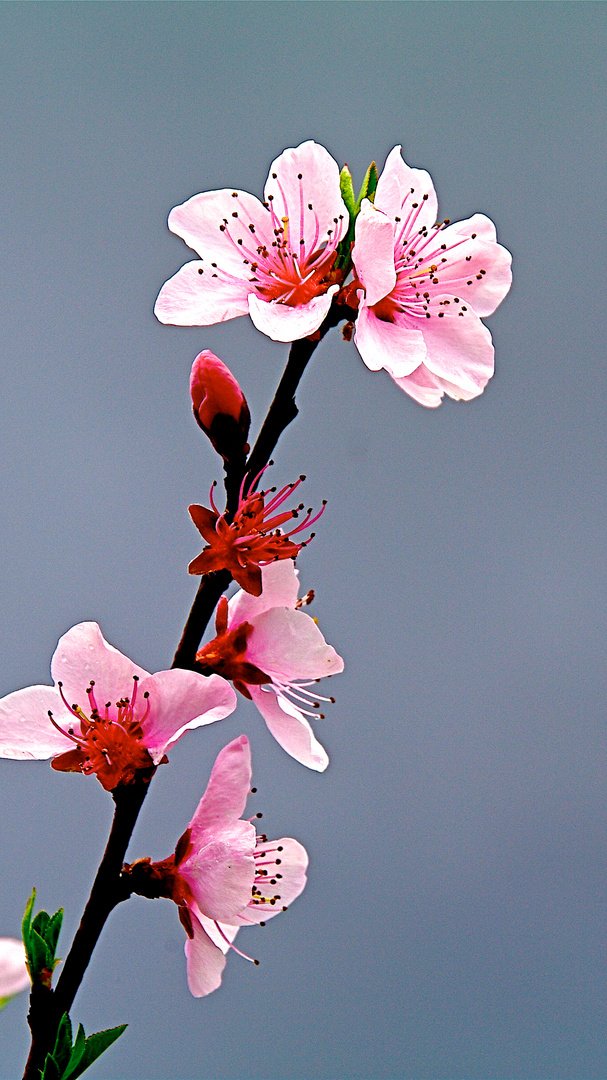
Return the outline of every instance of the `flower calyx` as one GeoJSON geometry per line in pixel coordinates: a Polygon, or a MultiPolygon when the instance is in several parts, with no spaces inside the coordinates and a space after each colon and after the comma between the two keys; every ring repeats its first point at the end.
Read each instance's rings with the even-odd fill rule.
{"type": "Polygon", "coordinates": [[[231,630],[228,629],[228,602],[225,596],[220,599],[217,607],[216,620],[217,636],[196,654],[197,669],[203,674],[217,674],[230,681],[239,692],[248,699],[252,699],[247,684],[258,686],[271,683],[271,678],[253,663],[245,659],[248,639],[254,627],[246,621],[231,630]]]}

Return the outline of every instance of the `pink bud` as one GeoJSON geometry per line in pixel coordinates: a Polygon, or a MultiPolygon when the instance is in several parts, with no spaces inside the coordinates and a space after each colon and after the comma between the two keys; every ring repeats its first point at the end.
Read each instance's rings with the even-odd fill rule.
{"type": "Polygon", "coordinates": [[[207,435],[215,448],[225,459],[247,452],[246,442],[250,423],[250,415],[246,399],[237,381],[225,364],[209,350],[203,350],[193,362],[190,379],[190,389],[194,414],[198,424],[207,435]]]}

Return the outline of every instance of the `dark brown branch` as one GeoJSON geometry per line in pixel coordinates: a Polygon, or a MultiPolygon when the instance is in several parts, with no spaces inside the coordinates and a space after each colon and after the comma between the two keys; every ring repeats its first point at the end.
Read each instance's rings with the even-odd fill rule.
{"type": "Polygon", "coordinates": [[[69,1012],[104,925],[113,908],[127,897],[120,876],[128,846],[137,818],[149,787],[151,775],[140,771],[134,783],[116,788],[113,794],[115,810],[112,826],[102,861],[100,865],[87,903],[55,990],[43,994],[32,992],[28,1019],[32,1033],[32,1045],[23,1080],[38,1080],[47,1054],[53,1050],[58,1025],[62,1015],[69,1012]]]}

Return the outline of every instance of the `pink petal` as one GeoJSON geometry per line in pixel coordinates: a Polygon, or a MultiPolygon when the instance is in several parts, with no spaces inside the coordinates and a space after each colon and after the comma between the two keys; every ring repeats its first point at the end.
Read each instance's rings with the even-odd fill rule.
{"type": "Polygon", "coordinates": [[[195,915],[191,912],[194,937],[186,939],[185,950],[187,964],[188,986],[193,996],[202,997],[217,989],[221,985],[223,971],[226,964],[226,959],[221,949],[212,942],[195,915]]]}
{"type": "Polygon", "coordinates": [[[186,244],[201,256],[204,267],[211,270],[211,263],[217,263],[220,270],[246,281],[251,276],[250,263],[255,260],[257,245],[263,244],[269,247],[274,239],[270,214],[256,197],[246,192],[229,189],[222,189],[197,194],[171,211],[168,220],[169,229],[184,240],[186,244]],[[253,224],[254,233],[250,228],[253,224]]]}
{"type": "MultiPolygon", "coordinates": [[[[431,373],[446,381],[452,387],[461,388],[463,398],[468,399],[481,393],[494,370],[494,351],[490,333],[475,313],[469,308],[460,315],[462,304],[456,304],[453,297],[432,298],[432,317],[422,321],[422,329],[427,350],[425,365],[431,373]]],[[[451,397],[456,395],[447,390],[451,397]]]]}
{"type": "Polygon", "coordinates": [[[0,700],[0,757],[16,759],[45,759],[73,748],[75,744],[55,728],[49,720],[48,711],[52,711],[54,720],[65,729],[74,723],[74,718],[65,710],[56,688],[40,685],[16,691],[0,700]]]}
{"type": "Polygon", "coordinates": [[[252,619],[263,612],[275,607],[286,607],[294,609],[297,601],[299,588],[298,573],[291,559],[274,562],[261,568],[262,582],[262,593],[258,598],[241,590],[230,599],[229,606],[228,626],[232,628],[252,619]]]}
{"type": "Polygon", "coordinates": [[[141,681],[138,690],[138,703],[145,704],[144,694],[148,693],[149,710],[146,719],[142,721],[145,744],[156,764],[171,746],[187,731],[222,719],[234,711],[236,704],[236,695],[229,683],[218,675],[204,676],[195,672],[176,668],[166,671],[158,672],[141,681]]]}
{"type": "Polygon", "coordinates": [[[95,684],[95,697],[100,706],[109,701],[114,703],[125,696],[131,698],[133,691],[133,675],[142,680],[150,674],[116,649],[105,640],[96,622],[83,622],[73,627],[60,639],[51,662],[51,673],[55,683],[62,682],[64,694],[69,704],[77,703],[88,713],[88,702],[86,690],[92,680],[95,684]]]}
{"type": "MultiPolygon", "coordinates": [[[[264,867],[268,871],[268,876],[271,880],[276,870],[280,873],[277,886],[270,885],[268,892],[270,897],[278,893],[280,898],[275,905],[255,905],[251,901],[238,917],[238,924],[254,924],[266,921],[279,913],[301,894],[307,882],[306,872],[308,865],[308,856],[305,848],[297,840],[288,837],[266,842],[265,844],[258,844],[257,851],[266,853],[266,855],[258,854],[255,861],[260,868],[266,863],[270,864],[264,867]],[[281,862],[273,867],[272,863],[277,857],[281,862]]],[[[263,892],[263,884],[259,886],[263,892]]]]}
{"type": "Polygon", "coordinates": [[[432,408],[438,407],[441,403],[445,388],[443,380],[439,379],[428,370],[423,363],[416,370],[406,377],[394,380],[398,386],[421,405],[432,408]]]}
{"type": "Polygon", "coordinates": [[[211,940],[225,955],[230,949],[230,945],[235,939],[240,927],[236,925],[233,925],[209,919],[202,913],[199,910],[195,910],[196,917],[211,940]]]}
{"type": "Polygon", "coordinates": [[[294,306],[276,301],[265,301],[253,293],[248,296],[249,314],[257,329],[273,340],[283,342],[291,342],[305,337],[316,331],[322,323],[331,305],[333,296],[339,291],[339,285],[333,285],[324,293],[315,297],[306,304],[294,306]]]}
{"type": "MultiPolygon", "coordinates": [[[[272,202],[275,215],[279,219],[288,217],[290,236],[305,240],[304,251],[309,256],[327,237],[328,230],[340,230],[344,235],[350,218],[341,197],[338,165],[324,147],[312,141],[307,141],[294,148],[287,149],[272,163],[264,192],[264,200],[272,202]]],[[[294,340],[280,338],[276,340],[294,340]]]]}
{"type": "Polygon", "coordinates": [[[408,375],[423,363],[426,357],[426,347],[421,330],[413,325],[413,321],[400,316],[396,322],[381,321],[367,305],[362,304],[357,318],[354,341],[364,362],[371,370],[386,369],[393,378],[397,379],[408,375]]]}
{"type": "Polygon", "coordinates": [[[23,943],[11,938],[0,938],[0,999],[11,997],[21,992],[30,986],[30,980],[25,961],[25,951],[23,943]]]}
{"type": "Polygon", "coordinates": [[[231,742],[222,749],[216,759],[205,791],[189,824],[189,829],[202,830],[240,818],[245,808],[251,785],[251,761],[249,741],[246,736],[242,735],[231,742]]]}
{"type": "Polygon", "coordinates": [[[188,326],[193,325],[210,325],[248,314],[248,297],[251,287],[248,281],[243,278],[218,276],[208,263],[193,261],[186,264],[162,286],[153,311],[159,321],[165,324],[188,326]]]}
{"type": "Polygon", "coordinates": [[[255,827],[247,821],[236,820],[231,822],[202,829],[196,826],[192,828],[191,842],[194,849],[179,867],[179,873],[190,885],[196,904],[207,917],[230,922],[246,905],[250,899],[255,874],[253,853],[255,846],[255,827]]]}
{"type": "Polygon", "coordinates": [[[355,225],[355,243],[352,254],[358,277],[365,290],[366,305],[371,306],[389,294],[396,284],[396,274],[394,256],[394,223],[370,203],[368,199],[364,199],[355,225]]]}
{"type": "Polygon", "coordinates": [[[420,230],[423,226],[430,229],[437,220],[438,204],[431,177],[426,171],[410,168],[401,158],[401,145],[396,145],[388,156],[378,182],[374,200],[374,205],[391,219],[401,217],[401,228],[409,218],[411,229],[420,230]],[[429,196],[424,200],[423,195],[429,196]]]}
{"type": "MultiPolygon", "coordinates": [[[[490,315],[501,302],[510,289],[512,278],[511,266],[512,256],[505,248],[497,243],[495,227],[485,215],[477,214],[469,219],[449,226],[438,234],[441,245],[446,245],[445,255],[447,262],[445,266],[440,268],[440,293],[458,297],[481,317],[490,315]]],[[[433,292],[432,285],[425,285],[433,292]]]]}
{"type": "Polygon", "coordinates": [[[283,608],[275,608],[258,615],[253,621],[253,630],[247,642],[247,659],[267,673],[282,682],[289,682],[295,679],[316,679],[343,671],[344,661],[325,640],[314,620],[302,611],[283,608]]]}
{"type": "Polygon", "coordinates": [[[308,722],[295,706],[283,696],[278,697],[273,691],[263,691],[261,687],[249,686],[252,699],[262,715],[270,731],[279,744],[288,754],[307,767],[320,772],[325,771],[330,759],[321,745],[316,739],[308,722]]]}

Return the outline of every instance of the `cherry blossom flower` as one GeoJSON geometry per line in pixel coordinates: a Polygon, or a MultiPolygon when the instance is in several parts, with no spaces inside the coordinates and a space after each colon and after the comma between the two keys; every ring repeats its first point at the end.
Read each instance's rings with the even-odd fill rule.
{"type": "Polygon", "coordinates": [[[260,924],[282,911],[301,893],[306,883],[307,853],[300,843],[290,837],[269,842],[265,836],[257,836],[253,822],[241,819],[252,782],[249,740],[243,735],[231,742],[218,754],[205,792],[173,855],[155,864],[148,859],[139,860],[123,871],[133,891],[149,897],[169,897],[178,905],[181,922],[188,936],[185,947],[189,988],[195,997],[205,996],[220,985],[229,947],[251,960],[232,945],[238,929],[246,925],[260,924]]]}
{"type": "Polygon", "coordinates": [[[20,759],[42,759],[51,757],[53,767],[60,771],[77,771],[87,774],[95,773],[105,790],[114,790],[118,785],[132,783],[139,770],[151,770],[162,761],[168,749],[188,730],[220,720],[231,713],[236,705],[236,695],[227,682],[217,675],[206,678],[195,672],[177,669],[150,674],[105,641],[96,622],[83,622],[71,628],[60,640],[51,662],[51,673],[55,686],[39,685],[16,691],[0,700],[0,757],[20,759]]]}
{"type": "Polygon", "coordinates": [[[338,165],[324,147],[310,141],[284,151],[272,164],[264,192],[264,203],[246,192],[224,189],[197,194],[170,212],[168,227],[200,255],[200,260],[187,263],[162,287],[154,310],[160,322],[181,325],[211,325],[248,313],[258,330],[277,341],[288,342],[310,335],[320,327],[342,280],[334,265],[338,244],[348,230],[349,216],[341,197],[338,165]]]}
{"type": "Polygon", "coordinates": [[[25,949],[23,943],[11,938],[0,938],[0,1008],[9,999],[26,989],[30,986],[30,980],[25,961],[25,949]]]}
{"type": "Polygon", "coordinates": [[[194,575],[211,573],[220,569],[228,569],[241,588],[255,596],[261,593],[261,566],[281,559],[293,559],[315,534],[310,535],[307,541],[295,542],[291,538],[316,522],[324,511],[325,501],[321,510],[314,517],[312,509],[308,510],[305,519],[287,533],[282,533],[280,526],[297,517],[304,507],[303,502],[294,510],[276,512],[306,478],[302,475],[298,480],[285,486],[277,494],[275,487],[267,492],[254,491],[244,496],[244,481],[241,487],[239,504],[231,524],[218,510],[213,499],[213,486],[210,492],[211,510],[196,504],[189,506],[189,512],[196,526],[208,545],[188,566],[189,573],[194,575]],[[271,495],[269,502],[264,501],[271,495]]]}
{"type": "Polygon", "coordinates": [[[507,294],[511,283],[511,254],[496,242],[495,225],[481,213],[455,224],[437,222],[437,198],[429,174],[405,165],[398,145],[390,152],[375,191],[374,204],[364,199],[356,223],[354,257],[360,303],[354,340],[365,364],[374,371],[384,367],[400,387],[421,404],[431,407],[439,406],[444,393],[457,400],[468,400],[480,394],[494,371],[494,352],[490,333],[480,320],[491,314],[507,294]]]}
{"type": "Polygon", "coordinates": [[[262,591],[259,598],[241,590],[228,602],[223,597],[217,608],[217,637],[202,648],[196,658],[205,670],[213,671],[231,679],[238,690],[255,703],[272,734],[287,753],[306,766],[317,771],[325,771],[329,760],[325,750],[316,739],[308,719],[323,717],[315,711],[321,701],[334,701],[309,690],[319,679],[343,671],[344,663],[333,647],[327,644],[315,621],[301,610],[301,605],[313,597],[311,593],[303,600],[298,600],[298,575],[291,561],[273,563],[262,568],[262,591]]]}

